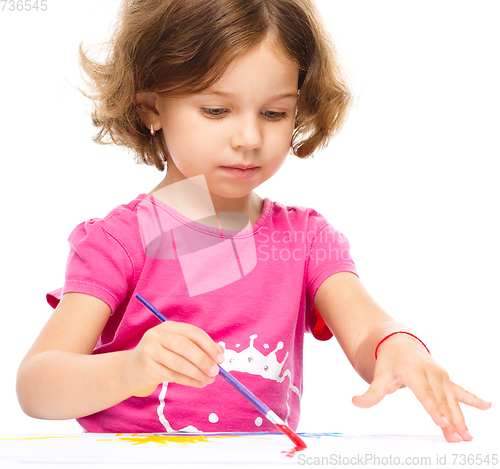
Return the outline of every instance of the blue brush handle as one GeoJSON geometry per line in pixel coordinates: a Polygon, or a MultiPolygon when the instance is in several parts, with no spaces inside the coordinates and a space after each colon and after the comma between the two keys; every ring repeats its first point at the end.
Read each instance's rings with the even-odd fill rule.
{"type": "MultiPolygon", "coordinates": [[[[250,391],[237,380],[229,373],[221,367],[219,365],[219,374],[230,384],[254,405],[264,416],[272,421],[269,414],[272,411],[250,391]]],[[[275,423],[274,421],[271,423],[275,423]]]]}
{"type": "MultiPolygon", "coordinates": [[[[252,393],[237,380],[220,366],[219,367],[219,374],[230,384],[255,406],[263,415],[274,423],[277,417],[271,410],[252,393]]],[[[168,321],[168,319],[142,296],[137,293],[136,296],[159,320],[163,322],[168,321]]]]}
{"type": "Polygon", "coordinates": [[[160,321],[165,322],[169,320],[158,310],[151,304],[141,295],[137,293],[135,297],[141,301],[160,321]]]}

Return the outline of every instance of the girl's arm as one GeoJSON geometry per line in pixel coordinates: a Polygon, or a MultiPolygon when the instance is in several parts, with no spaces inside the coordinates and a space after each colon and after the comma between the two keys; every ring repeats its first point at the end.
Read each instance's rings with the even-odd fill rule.
{"type": "Polygon", "coordinates": [[[146,396],[152,393],[161,382],[168,381],[198,387],[211,383],[218,372],[218,365],[224,359],[219,346],[202,330],[191,325],[169,321],[149,330],[134,350],[91,355],[111,312],[109,306],[98,298],[78,293],[69,293],[64,295],[51,317],[19,367],[17,381],[18,398],[23,411],[32,417],[46,419],[66,419],[82,417],[110,407],[132,396],[146,396]]]}
{"type": "Polygon", "coordinates": [[[353,403],[360,407],[370,407],[380,402],[385,395],[392,393],[401,387],[408,386],[422,404],[433,420],[442,430],[447,441],[471,440],[458,402],[486,410],[492,405],[451,382],[445,370],[437,364],[418,340],[405,334],[397,334],[389,338],[379,346],[377,361],[374,353],[378,343],[390,333],[398,331],[412,332],[409,328],[393,320],[371,297],[354,274],[347,272],[340,272],[329,277],[321,284],[315,296],[314,305],[339,342],[347,357],[355,369],[371,386],[365,394],[353,397],[353,403]]]}

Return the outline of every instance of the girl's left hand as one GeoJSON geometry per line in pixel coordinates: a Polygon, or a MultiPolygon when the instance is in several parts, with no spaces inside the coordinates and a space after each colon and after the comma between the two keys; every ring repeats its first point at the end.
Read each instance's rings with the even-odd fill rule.
{"type": "Polygon", "coordinates": [[[382,400],[385,395],[393,393],[398,389],[405,386],[410,388],[434,421],[441,429],[448,442],[470,441],[472,437],[467,428],[459,403],[466,404],[485,411],[491,407],[491,403],[485,401],[452,382],[447,373],[432,357],[419,342],[410,336],[398,334],[388,339],[380,345],[375,368],[374,378],[367,392],[362,395],[354,396],[351,402],[358,407],[366,408],[374,406],[382,400]]]}

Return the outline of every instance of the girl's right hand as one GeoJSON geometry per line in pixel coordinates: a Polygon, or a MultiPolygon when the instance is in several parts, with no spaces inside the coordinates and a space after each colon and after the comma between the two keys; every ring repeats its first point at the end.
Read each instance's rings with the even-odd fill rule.
{"type": "Polygon", "coordinates": [[[179,322],[167,321],[147,331],[139,343],[128,355],[124,363],[123,372],[123,381],[131,396],[145,397],[154,392],[158,385],[164,382],[171,382],[201,388],[213,382],[219,371],[218,365],[224,361],[224,348],[217,344],[202,330],[195,326],[179,322]]]}

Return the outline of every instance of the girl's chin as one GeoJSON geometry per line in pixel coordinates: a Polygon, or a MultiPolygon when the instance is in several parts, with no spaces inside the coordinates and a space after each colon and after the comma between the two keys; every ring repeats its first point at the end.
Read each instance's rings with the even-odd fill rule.
{"type": "MultiPolygon", "coordinates": [[[[212,192],[210,189],[210,186],[208,186],[211,197],[215,201],[219,199],[225,199],[233,201],[240,199],[251,197],[252,191],[258,186],[252,185],[249,187],[227,187],[227,184],[226,187],[220,187],[216,190],[212,192]]],[[[247,201],[245,199],[245,204],[247,201]]]]}

